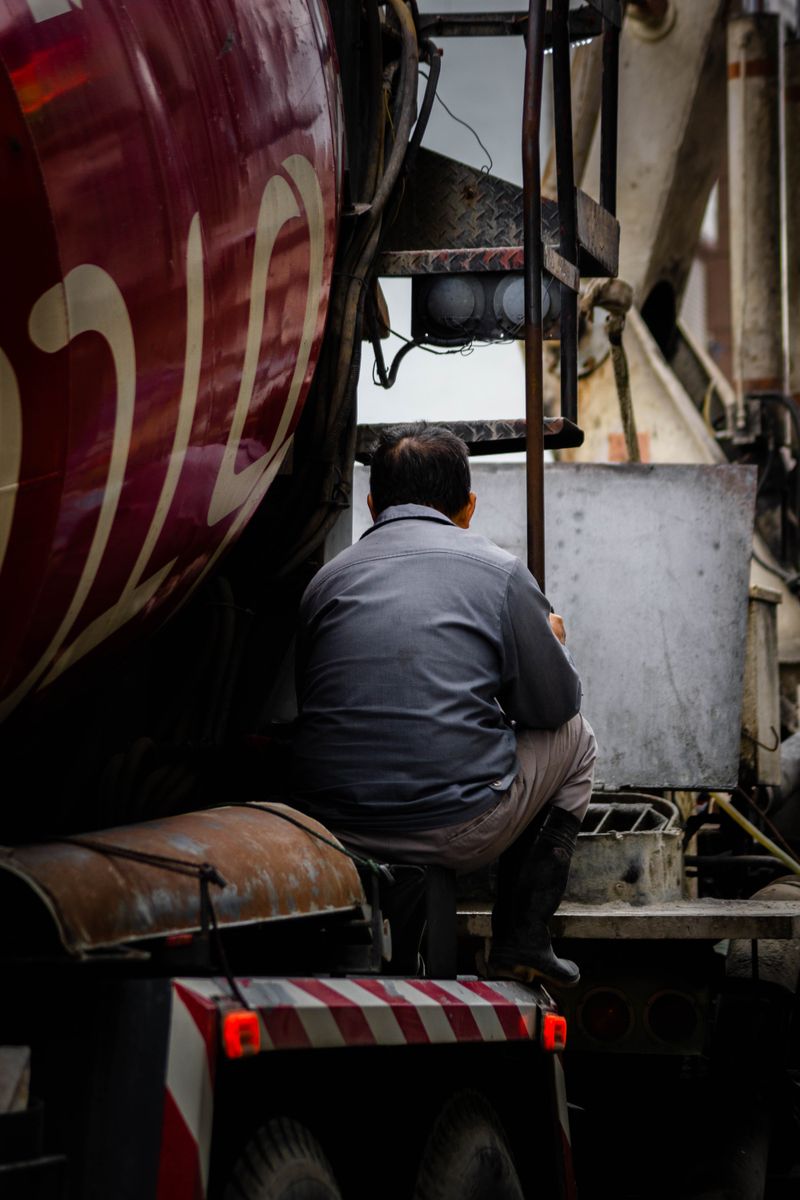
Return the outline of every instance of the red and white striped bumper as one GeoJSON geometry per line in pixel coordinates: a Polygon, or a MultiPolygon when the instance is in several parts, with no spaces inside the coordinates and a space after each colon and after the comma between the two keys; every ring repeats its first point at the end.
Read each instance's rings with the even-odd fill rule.
{"type": "MultiPolygon", "coordinates": [[[[540,992],[521,984],[506,982],[366,978],[277,978],[236,980],[249,1009],[258,1014],[261,1051],[377,1046],[528,1041],[539,1039],[542,1017],[550,1005],[540,992]]],[[[225,979],[173,980],[173,1006],[167,1074],[158,1200],[201,1200],[205,1195],[212,1130],[214,1076],[221,1018],[241,1005],[225,979]]],[[[562,1129],[568,1139],[563,1091],[558,1105],[562,1129]]]]}
{"type": "MultiPolygon", "coordinates": [[[[260,1016],[262,1050],[360,1046],[530,1040],[538,1036],[542,1000],[535,992],[521,984],[422,980],[304,978],[300,979],[259,979],[238,981],[245,1000],[260,1016]]],[[[187,982],[204,999],[228,1008],[234,1001],[224,980],[187,982]]]]}

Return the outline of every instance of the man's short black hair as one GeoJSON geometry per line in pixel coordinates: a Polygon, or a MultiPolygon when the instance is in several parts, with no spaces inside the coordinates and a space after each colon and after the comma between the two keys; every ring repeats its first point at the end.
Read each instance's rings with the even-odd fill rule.
{"type": "Polygon", "coordinates": [[[469,501],[471,482],[467,447],[463,441],[452,432],[440,426],[419,422],[413,424],[397,425],[383,431],[371,461],[370,490],[376,515],[395,505],[414,503],[435,508],[451,518],[455,517],[469,501]]]}

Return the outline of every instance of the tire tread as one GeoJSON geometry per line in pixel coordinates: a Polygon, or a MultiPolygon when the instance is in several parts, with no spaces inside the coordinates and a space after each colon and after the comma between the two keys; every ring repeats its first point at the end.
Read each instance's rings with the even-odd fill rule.
{"type": "Polygon", "coordinates": [[[459,1153],[474,1131],[490,1131],[489,1140],[505,1161],[509,1174],[508,1180],[511,1190],[515,1187],[521,1200],[522,1192],[508,1143],[499,1118],[487,1100],[479,1092],[463,1091],[450,1098],[438,1116],[423,1153],[413,1200],[454,1200],[460,1195],[448,1165],[459,1153]]]}
{"type": "Polygon", "coordinates": [[[330,1165],[318,1141],[305,1126],[290,1118],[279,1117],[271,1120],[259,1129],[245,1146],[234,1167],[225,1192],[225,1200],[282,1200],[287,1182],[286,1176],[293,1164],[305,1164],[308,1169],[309,1182],[327,1190],[330,1200],[342,1200],[330,1165]]]}

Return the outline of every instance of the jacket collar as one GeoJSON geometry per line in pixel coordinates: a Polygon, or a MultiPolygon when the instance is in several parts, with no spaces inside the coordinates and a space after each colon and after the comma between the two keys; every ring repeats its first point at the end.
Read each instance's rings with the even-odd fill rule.
{"type": "Polygon", "coordinates": [[[445,515],[432,507],[413,503],[391,506],[383,511],[372,526],[362,534],[362,539],[379,528],[389,523],[402,520],[417,519],[431,521],[456,527],[453,521],[445,515]]]}

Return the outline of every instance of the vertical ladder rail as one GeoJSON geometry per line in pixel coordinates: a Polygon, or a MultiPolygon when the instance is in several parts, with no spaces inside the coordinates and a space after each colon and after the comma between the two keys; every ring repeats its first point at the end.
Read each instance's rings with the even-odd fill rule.
{"type": "Polygon", "coordinates": [[[528,31],[526,50],[522,146],[523,190],[525,346],[527,565],[544,592],[545,586],[544,514],[543,329],[541,288],[543,261],[541,226],[541,177],[540,144],[541,107],[544,66],[546,0],[529,0],[528,31]]]}
{"type": "Polygon", "coordinates": [[[616,216],[618,121],[619,69],[619,49],[620,27],[604,17],[601,119],[600,205],[612,215],[616,216]]]}
{"type": "MultiPolygon", "coordinates": [[[[555,146],[560,240],[559,249],[563,259],[578,267],[577,211],[574,167],[569,24],[569,0],[553,0],[552,24],[555,146]]],[[[560,379],[561,415],[577,424],[577,355],[578,333],[578,293],[570,286],[561,281],[560,353],[561,375],[560,379]]]]}

